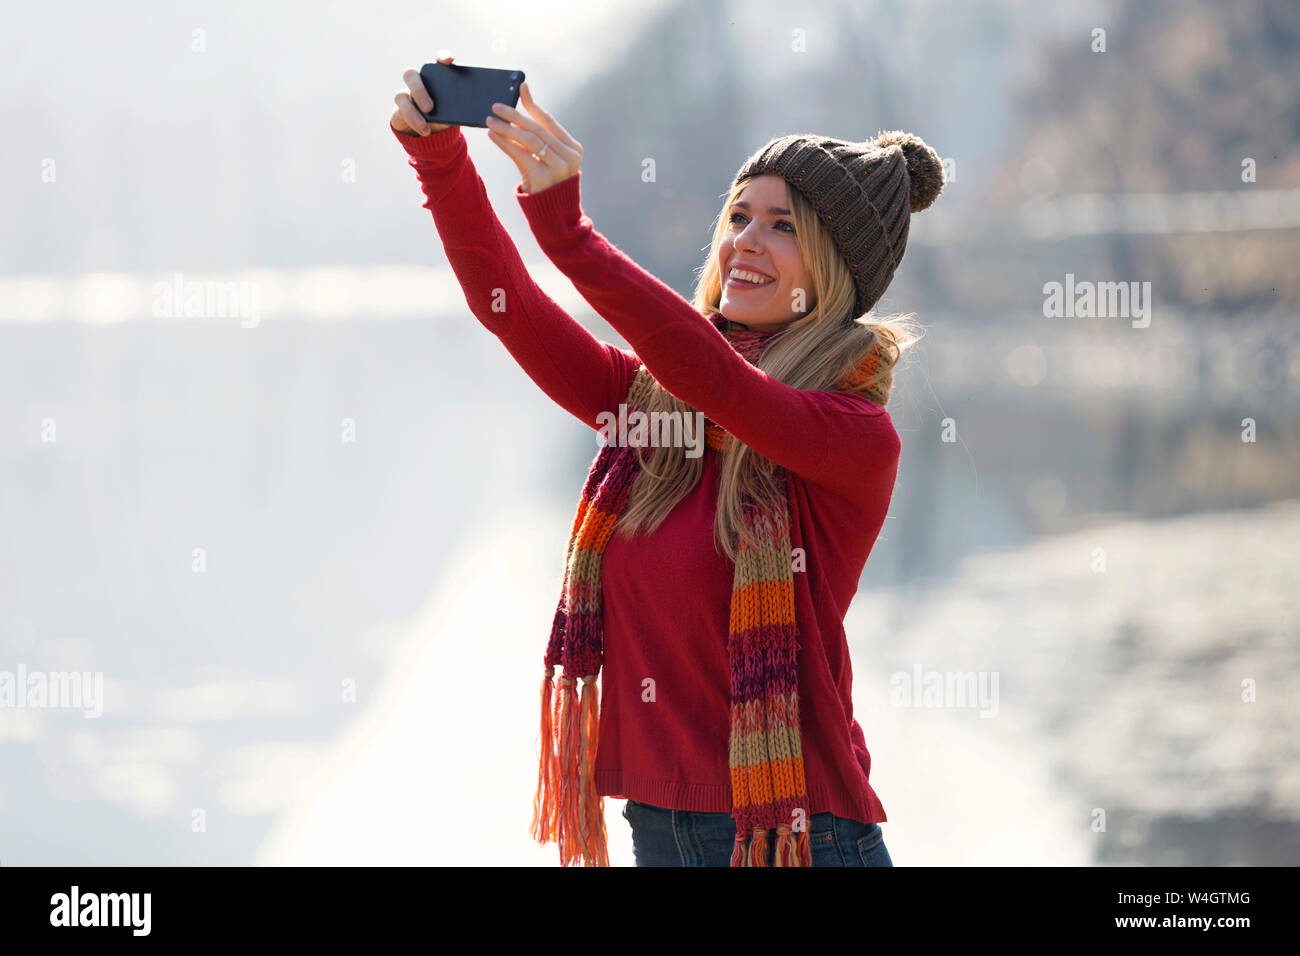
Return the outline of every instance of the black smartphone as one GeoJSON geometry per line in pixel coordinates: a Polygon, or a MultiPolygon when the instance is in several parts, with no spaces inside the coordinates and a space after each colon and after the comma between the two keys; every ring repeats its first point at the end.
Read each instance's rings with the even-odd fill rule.
{"type": "Polygon", "coordinates": [[[419,111],[429,122],[486,128],[485,118],[492,114],[492,104],[498,101],[517,108],[520,84],[525,80],[524,71],[466,66],[454,63],[448,64],[434,62],[425,64],[420,71],[421,78],[434,104],[433,112],[419,111]]]}

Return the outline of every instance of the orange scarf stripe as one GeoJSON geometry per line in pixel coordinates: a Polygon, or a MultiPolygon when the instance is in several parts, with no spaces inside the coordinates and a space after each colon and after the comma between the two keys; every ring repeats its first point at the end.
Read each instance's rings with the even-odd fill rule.
{"type": "Polygon", "coordinates": [[[864,384],[879,373],[880,365],[879,353],[878,348],[871,352],[859,366],[840,379],[838,384],[850,388],[864,384]]]}
{"type": "Polygon", "coordinates": [[[760,581],[735,590],[729,618],[729,627],[732,634],[740,634],[755,627],[771,624],[786,625],[795,623],[795,613],[793,595],[789,579],[777,581],[760,581]]]}
{"type": "Polygon", "coordinates": [[[584,496],[580,498],[575,517],[571,530],[571,540],[577,535],[581,528],[591,504],[591,499],[584,496]]]}
{"type": "Polygon", "coordinates": [[[804,779],[804,765],[802,757],[768,761],[748,767],[732,767],[730,771],[733,789],[733,799],[737,807],[759,806],[778,800],[791,799],[799,795],[796,781],[804,779]]]}
{"type": "Polygon", "coordinates": [[[579,532],[577,543],[577,548],[592,551],[598,554],[602,554],[618,519],[618,515],[593,509],[589,512],[589,520],[584,522],[579,532]]]}

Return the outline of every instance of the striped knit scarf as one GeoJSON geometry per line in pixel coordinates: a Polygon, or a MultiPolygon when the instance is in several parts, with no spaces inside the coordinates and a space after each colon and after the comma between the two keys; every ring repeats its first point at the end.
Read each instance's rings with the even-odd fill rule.
{"type": "MultiPolygon", "coordinates": [[[[799,718],[797,652],[789,509],[784,470],[777,468],[774,477],[782,492],[765,510],[748,501],[740,519],[756,535],[757,547],[738,540],[729,622],[731,714],[729,756],[736,834],[731,866],[811,866],[807,796],[799,718]],[[767,839],[775,831],[774,853],[767,839]]],[[[599,725],[597,679],[603,656],[600,560],[626,503],[639,467],[636,447],[610,442],[599,451],[585,481],[567,548],[564,581],[545,657],[541,701],[541,754],[531,833],[539,843],[557,842],[562,865],[609,866],[603,800],[593,784],[599,725]]],[[[879,352],[874,349],[858,367],[835,384],[837,389],[856,391],[884,405],[888,398],[889,375],[871,389],[862,386],[878,370],[879,352]]],[[[774,335],[733,328],[717,315],[712,320],[741,355],[754,364],[774,335]]],[[[642,365],[626,396],[627,411],[645,410],[654,380],[642,365]]],[[[711,451],[722,451],[731,436],[715,423],[706,422],[706,441],[711,451]]]]}

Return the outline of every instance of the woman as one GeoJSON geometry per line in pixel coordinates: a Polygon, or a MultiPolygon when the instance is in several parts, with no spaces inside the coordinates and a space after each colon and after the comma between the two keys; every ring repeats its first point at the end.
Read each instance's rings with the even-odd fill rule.
{"type": "Polygon", "coordinates": [[[520,169],[515,193],[541,248],[633,349],[598,341],[535,285],[494,213],[467,153],[462,128],[425,122],[433,104],[416,70],[408,70],[389,125],[409,156],[469,306],[548,396],[603,436],[581,496],[567,552],[563,587],[544,661],[540,766],[532,832],[539,842],[557,841],[562,864],[608,865],[603,797],[625,797],[637,865],[892,866],[879,825],[888,818],[868,781],[870,757],[851,705],[851,667],[842,620],[888,509],[898,465],[900,441],[886,409],[893,365],[915,338],[905,319],[866,318],[902,260],[911,212],[930,206],[943,186],[940,159],[921,139],[893,131],[864,144],[804,135],[778,138],[751,156],[734,179],[692,304],[634,263],[596,231],[580,207],[581,145],[521,87],[522,111],[496,104],[486,134],[520,169]],[[707,453],[693,453],[689,422],[704,417],[707,453]],[[602,679],[603,714],[597,704],[596,676],[602,679]]]}

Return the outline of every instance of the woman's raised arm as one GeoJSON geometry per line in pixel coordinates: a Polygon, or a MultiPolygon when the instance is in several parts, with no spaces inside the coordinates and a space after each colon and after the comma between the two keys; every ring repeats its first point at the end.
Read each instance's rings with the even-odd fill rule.
{"type": "Polygon", "coordinates": [[[716,327],[689,302],[603,237],[580,208],[580,174],[535,194],[516,189],[516,196],[544,252],[602,317],[630,343],[635,353],[661,385],[765,457],[808,480],[852,499],[870,500],[892,487],[902,446],[887,409],[856,393],[799,389],[786,384],[752,365],[733,349],[716,327]]]}
{"type": "Polygon", "coordinates": [[[479,321],[499,338],[524,371],[551,399],[594,429],[602,427],[596,416],[616,409],[640,363],[635,354],[599,340],[555,302],[534,282],[488,199],[482,181],[468,155],[465,138],[460,126],[446,126],[422,135],[402,131],[431,127],[411,106],[411,96],[426,99],[419,104],[427,111],[433,110],[417,71],[408,70],[405,78],[411,92],[397,95],[398,108],[389,127],[408,155],[425,197],[423,207],[431,212],[449,262],[463,290],[467,304],[479,321]]]}

